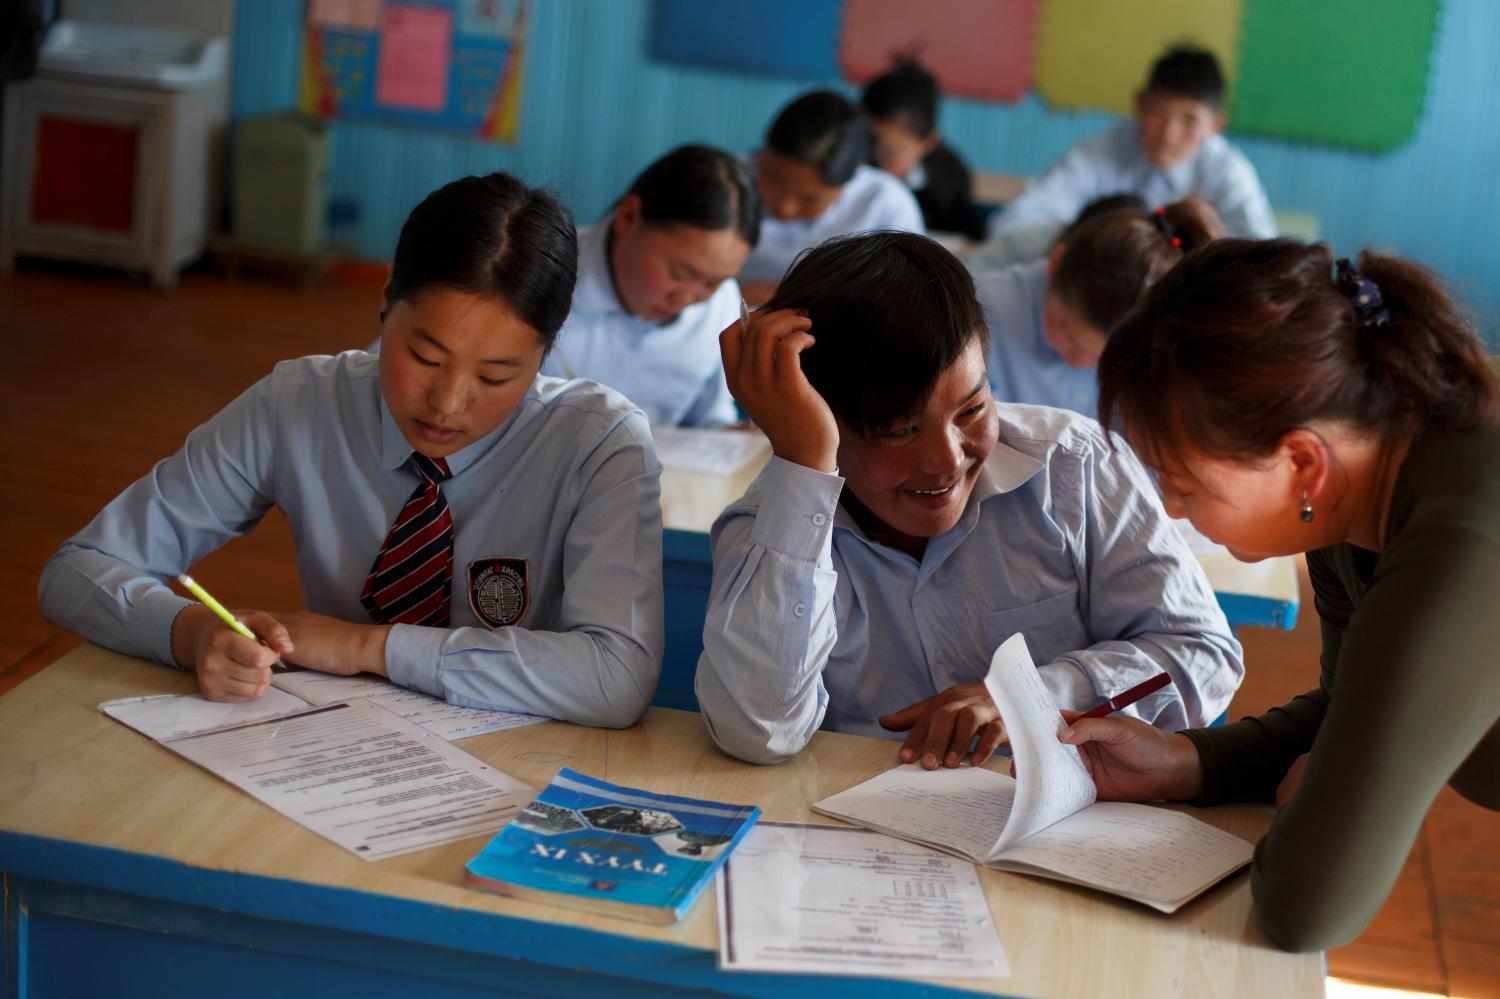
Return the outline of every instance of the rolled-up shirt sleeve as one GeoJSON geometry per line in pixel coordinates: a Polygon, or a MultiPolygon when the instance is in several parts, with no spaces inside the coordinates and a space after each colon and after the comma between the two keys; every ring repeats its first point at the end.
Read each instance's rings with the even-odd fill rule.
{"type": "Polygon", "coordinates": [[[727,509],[713,527],[713,584],[704,630],[704,650],[698,662],[695,685],[702,715],[715,742],[727,753],[753,763],[780,763],[803,748],[823,721],[829,699],[821,677],[838,636],[833,597],[837,580],[830,553],[833,524],[843,479],[836,474],[823,473],[774,457],[751,492],[759,496],[759,508],[741,502],[727,509]]]}
{"type": "Polygon", "coordinates": [[[1040,668],[1042,677],[1060,705],[1084,708],[1166,671],[1173,683],[1121,712],[1170,730],[1210,724],[1226,709],[1244,674],[1242,652],[1199,564],[1163,510],[1152,482],[1134,454],[1122,445],[1114,449],[1095,448],[1076,466],[1083,481],[1056,485],[1060,516],[1079,525],[1081,542],[1077,547],[1080,610],[1092,636],[1115,636],[1062,656],[1040,668]]]}

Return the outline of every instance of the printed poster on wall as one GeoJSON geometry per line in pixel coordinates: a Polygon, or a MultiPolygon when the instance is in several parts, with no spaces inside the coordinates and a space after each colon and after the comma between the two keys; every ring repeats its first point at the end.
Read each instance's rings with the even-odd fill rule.
{"type": "Polygon", "coordinates": [[[525,33],[530,0],[307,0],[300,101],[304,110],[322,117],[369,120],[453,131],[501,142],[517,141],[525,33]]]}

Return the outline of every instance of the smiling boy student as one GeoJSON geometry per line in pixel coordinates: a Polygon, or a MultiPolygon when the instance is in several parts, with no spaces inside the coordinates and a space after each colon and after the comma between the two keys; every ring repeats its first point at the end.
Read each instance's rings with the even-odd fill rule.
{"type": "Polygon", "coordinates": [[[1125,192],[1141,196],[1152,209],[1194,195],[1214,209],[1229,236],[1268,238],[1276,236],[1276,226],[1266,194],[1250,161],[1221,134],[1228,119],[1222,109],[1225,83],[1215,56],[1206,50],[1184,46],[1171,49],[1154,64],[1146,88],[1136,95],[1136,118],[1078,143],[1041,176],[1032,180],[991,226],[996,237],[1039,226],[1067,224],[1092,200],[1125,192]]]}
{"type": "Polygon", "coordinates": [[[1207,724],[1224,710],[1243,673],[1240,650],[1196,561],[1164,513],[1150,478],[1127,448],[1111,446],[1096,422],[1062,410],[994,403],[986,370],[988,336],[972,278],[955,257],[925,236],[886,232],[829,241],[801,257],[744,336],[737,322],[720,339],[730,391],[771,440],[775,456],[746,494],[723,512],[713,527],[714,580],[695,685],[703,716],[719,747],[756,764],[781,762],[798,752],[819,728],[875,736],[908,732],[899,758],[931,768],[987,759],[1005,733],[982,682],[996,646],[1022,632],[1046,685],[1062,708],[1084,708],[1166,670],[1175,682],[1127,711],[1167,730],[1207,724]]]}

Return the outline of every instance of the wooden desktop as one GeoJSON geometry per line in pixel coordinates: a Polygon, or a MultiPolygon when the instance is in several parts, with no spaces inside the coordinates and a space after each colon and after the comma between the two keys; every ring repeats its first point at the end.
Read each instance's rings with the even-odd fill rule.
{"type": "MultiPolygon", "coordinates": [[[[988,870],[981,880],[1015,975],[1002,981],[916,981],[722,973],[715,965],[715,900],[704,896],[680,924],[658,928],[463,889],[463,864],[485,841],[481,837],[378,862],[363,862],[97,711],[99,702],[124,696],[194,690],[192,676],[85,644],[0,699],[0,864],[5,877],[5,985],[16,996],[327,995],[395,996],[572,995],[654,996],[678,991],[773,997],[810,993],[858,995],[1322,995],[1323,958],[1275,950],[1256,926],[1244,871],[1169,918],[1119,899],[1052,882],[988,870]]],[[[893,743],[821,732],[793,762],[769,769],[742,764],[719,753],[694,714],[653,707],[641,724],[620,732],[552,723],[465,739],[461,748],[539,788],[564,764],[610,781],[675,794],[759,804],[768,820],[826,822],[807,806],[893,765],[893,743]]],[[[1230,806],[1195,812],[1208,821],[1252,839],[1266,828],[1272,811],[1264,806],[1230,806]]]]}

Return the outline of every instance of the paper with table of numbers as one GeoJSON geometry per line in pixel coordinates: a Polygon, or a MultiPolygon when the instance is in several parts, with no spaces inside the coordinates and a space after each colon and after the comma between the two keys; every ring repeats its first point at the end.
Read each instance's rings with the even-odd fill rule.
{"type": "Polygon", "coordinates": [[[971,767],[925,771],[915,764],[901,766],[815,804],[814,810],[878,831],[938,847],[987,866],[1071,882],[1116,894],[1169,913],[1252,860],[1253,845],[1184,813],[1146,805],[1095,801],[1094,785],[1077,749],[1056,739],[1065,724],[1018,633],[995,652],[986,685],[1005,721],[1020,782],[1002,773],[971,767]]]}
{"type": "Polygon", "coordinates": [[[973,864],[922,846],[850,826],[761,823],[752,830],[720,873],[717,885],[719,920],[719,966],[723,969],[896,977],[1003,978],[1011,974],[973,864]]]}

